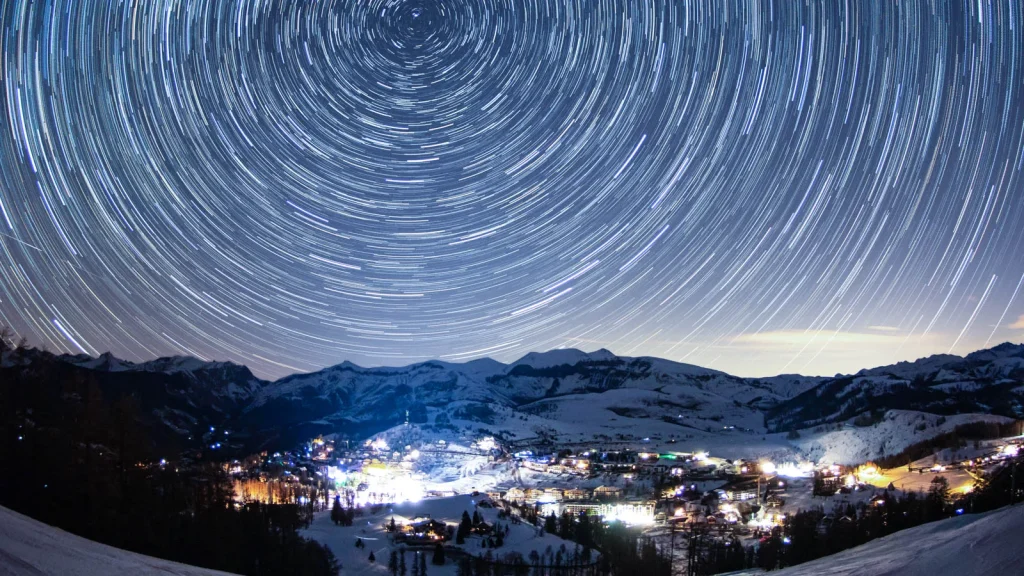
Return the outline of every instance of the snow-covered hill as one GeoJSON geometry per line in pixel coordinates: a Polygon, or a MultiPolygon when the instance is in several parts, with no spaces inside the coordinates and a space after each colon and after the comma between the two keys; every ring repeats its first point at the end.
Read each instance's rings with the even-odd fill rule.
{"type": "MultiPolygon", "coordinates": [[[[933,576],[939,575],[978,576],[1020,574],[1024,571],[1024,549],[1021,545],[1021,535],[1024,531],[1024,506],[1019,505],[983,514],[960,516],[908,529],[837,554],[794,567],[771,573],[780,576],[814,576],[825,574],[832,576],[933,576]]],[[[734,573],[730,576],[762,574],[756,571],[734,573]]]]}
{"type": "Polygon", "coordinates": [[[810,430],[802,432],[800,438],[793,441],[805,458],[818,462],[853,465],[900,453],[912,445],[955,430],[957,426],[974,422],[986,422],[1005,423],[1012,421],[1008,418],[984,414],[964,414],[945,416],[910,411],[890,410],[879,421],[860,427],[849,421],[822,431],[810,430]]]}
{"type": "MultiPolygon", "coordinates": [[[[471,535],[460,548],[472,555],[488,552],[497,560],[517,557],[529,562],[530,552],[536,552],[545,563],[554,563],[553,555],[564,546],[569,554],[579,552],[575,543],[541,531],[526,523],[516,523],[499,517],[498,510],[488,504],[477,506],[486,501],[487,497],[463,495],[450,498],[434,499],[413,503],[404,503],[385,508],[376,513],[361,517],[354,527],[335,526],[330,520],[329,513],[319,513],[309,528],[301,532],[302,536],[322,543],[329,547],[342,565],[342,574],[386,574],[386,567],[391,551],[405,552],[410,564],[416,557],[416,550],[392,543],[390,535],[382,528],[394,517],[396,524],[407,524],[419,519],[427,518],[454,526],[458,526],[463,510],[470,514],[479,513],[488,524],[508,525],[509,531],[500,548],[481,550],[481,537],[471,535]],[[364,542],[365,549],[354,546],[358,538],[364,542]],[[376,556],[374,564],[367,561],[370,551],[376,556]]],[[[427,548],[429,572],[431,576],[454,576],[458,573],[456,560],[449,558],[443,566],[431,565],[432,551],[427,548]]],[[[450,541],[449,547],[456,544],[450,541]]]]}
{"type": "Polygon", "coordinates": [[[125,551],[76,536],[32,519],[0,506],[0,576],[105,576],[118,574],[144,576],[227,576],[228,573],[200,568],[125,551]]]}

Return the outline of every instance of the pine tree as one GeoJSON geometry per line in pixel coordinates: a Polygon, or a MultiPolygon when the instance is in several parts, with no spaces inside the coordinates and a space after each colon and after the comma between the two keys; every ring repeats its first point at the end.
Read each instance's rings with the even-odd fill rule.
{"type": "Polygon", "coordinates": [[[472,527],[472,521],[469,516],[468,512],[464,511],[458,529],[456,539],[457,544],[465,544],[465,538],[471,533],[472,527]]]}
{"type": "Polygon", "coordinates": [[[401,552],[399,562],[399,576],[407,576],[407,569],[405,552],[404,548],[401,552]]]}
{"type": "Polygon", "coordinates": [[[552,534],[556,534],[558,530],[557,518],[554,512],[551,512],[545,519],[545,523],[544,528],[547,533],[552,534]]]}
{"type": "Polygon", "coordinates": [[[332,521],[336,525],[342,524],[344,519],[344,512],[341,505],[340,496],[336,496],[332,507],[330,516],[332,521]]]}
{"type": "Polygon", "coordinates": [[[937,476],[931,481],[926,500],[928,509],[929,521],[937,520],[946,516],[945,511],[949,497],[949,487],[948,480],[942,476],[937,476]]]}
{"type": "Polygon", "coordinates": [[[388,570],[392,576],[398,576],[399,565],[398,564],[398,554],[396,550],[392,550],[389,557],[388,564],[388,570]]]}
{"type": "Polygon", "coordinates": [[[445,559],[444,548],[440,543],[436,543],[432,561],[433,565],[445,565],[445,559]]]}
{"type": "Polygon", "coordinates": [[[368,560],[370,563],[374,563],[376,559],[375,560],[375,556],[372,550],[371,551],[369,555],[368,560]]]}
{"type": "Polygon", "coordinates": [[[418,562],[419,568],[419,576],[427,576],[427,571],[425,554],[420,553],[418,562]]]}
{"type": "Polygon", "coordinates": [[[420,570],[420,566],[418,560],[420,556],[420,552],[416,552],[413,558],[411,572],[411,576],[422,576],[420,570]]]}

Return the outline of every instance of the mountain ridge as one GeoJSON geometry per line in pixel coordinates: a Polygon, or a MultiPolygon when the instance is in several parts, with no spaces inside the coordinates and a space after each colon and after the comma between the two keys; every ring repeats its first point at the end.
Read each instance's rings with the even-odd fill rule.
{"type": "MultiPolygon", "coordinates": [[[[395,372],[431,364],[449,367],[465,367],[488,364],[510,369],[520,365],[529,365],[537,368],[576,364],[580,362],[631,359],[657,361],[690,368],[705,372],[732,375],[722,371],[653,356],[619,356],[604,348],[589,352],[574,348],[555,348],[547,351],[531,351],[514,361],[507,363],[488,357],[479,358],[462,362],[454,362],[438,359],[431,359],[399,366],[363,366],[347,360],[309,372],[297,372],[272,380],[258,378],[264,382],[274,383],[319,373],[333,369],[349,368],[364,371],[395,372]],[[572,362],[561,362],[551,363],[550,358],[560,357],[578,357],[572,362]]],[[[1001,359],[1009,357],[1024,358],[1024,343],[1017,344],[1007,341],[992,347],[971,352],[964,356],[940,353],[894,364],[865,368],[851,374],[839,373],[833,376],[810,376],[797,373],[788,373],[769,376],[746,377],[734,376],[748,380],[770,380],[784,378],[829,379],[864,375],[891,368],[922,365],[937,362],[952,363],[973,360],[980,360],[987,356],[991,359],[1001,359]]],[[[220,366],[249,367],[229,360],[207,360],[187,355],[163,356],[140,362],[135,362],[121,359],[107,351],[98,356],[61,354],[53,356],[61,360],[98,370],[95,366],[86,366],[87,362],[109,359],[119,364],[118,371],[196,371],[220,366]],[[180,366],[172,370],[161,370],[156,367],[162,364],[176,364],[180,366]]]]}
{"type": "Polygon", "coordinates": [[[279,447],[321,433],[340,433],[359,439],[405,422],[455,430],[480,429],[510,438],[555,436],[560,438],[623,437],[642,429],[657,437],[696,440],[734,431],[757,435],[842,422],[891,409],[914,410],[938,414],[984,413],[1015,417],[1024,416],[1024,345],[1006,343],[965,356],[937,355],[830,378],[785,375],[763,378],[742,378],[719,371],[652,357],[619,357],[604,349],[589,352],[573,349],[532,352],[509,364],[486,358],[460,363],[430,360],[401,367],[362,367],[348,361],[314,372],[295,374],[273,381],[258,379],[246,366],[176,355],[133,364],[105,353],[99,357],[55,355],[33,349],[3,352],[0,368],[6,380],[32,382],[32,365],[56,363],[62,379],[94,382],[109,396],[137,395],[151,425],[182,445],[209,449],[229,442],[212,442],[208,429],[234,430],[232,440],[249,449],[279,447]]]}

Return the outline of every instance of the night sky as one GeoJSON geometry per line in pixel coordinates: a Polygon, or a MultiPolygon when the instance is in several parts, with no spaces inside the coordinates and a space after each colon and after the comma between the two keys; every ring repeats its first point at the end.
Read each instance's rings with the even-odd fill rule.
{"type": "Polygon", "coordinates": [[[567,346],[669,358],[745,375],[828,374],[1024,338],[1024,48],[1024,9],[1018,0],[883,1],[595,0],[53,0],[0,2],[0,321],[52,351],[112,353],[135,361],[175,353],[243,363],[267,377],[340,363],[401,365],[431,358],[460,361],[485,356],[510,361],[529,351],[567,346]]]}

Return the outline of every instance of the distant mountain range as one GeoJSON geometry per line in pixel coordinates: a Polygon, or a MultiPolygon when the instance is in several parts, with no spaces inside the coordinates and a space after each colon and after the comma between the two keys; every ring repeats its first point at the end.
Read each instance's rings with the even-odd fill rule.
{"type": "Polygon", "coordinates": [[[363,368],[347,362],[314,373],[293,375],[271,382],[256,378],[246,367],[227,362],[206,362],[186,357],[163,358],[136,364],[110,356],[57,356],[34,349],[4,352],[0,364],[0,382],[8,396],[29,405],[21,387],[33,387],[35,398],[51,398],[56,402],[84,402],[92,387],[108,402],[130,395],[139,406],[142,419],[160,449],[236,450],[279,449],[319,433],[336,433],[359,439],[408,421],[443,431],[483,430],[513,441],[554,436],[564,441],[613,440],[643,435],[684,440],[723,434],[755,434],[802,429],[894,409],[923,411],[935,414],[981,413],[1024,417],[1024,345],[1004,344],[963,357],[944,355],[828,378],[789,375],[766,378],[741,378],[713,370],[651,357],[619,357],[604,349],[589,353],[569,348],[529,354],[508,365],[487,358],[460,364],[430,361],[399,368],[363,368]]]}

